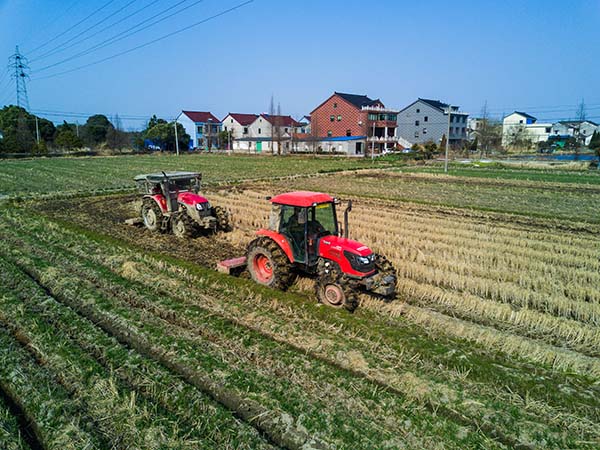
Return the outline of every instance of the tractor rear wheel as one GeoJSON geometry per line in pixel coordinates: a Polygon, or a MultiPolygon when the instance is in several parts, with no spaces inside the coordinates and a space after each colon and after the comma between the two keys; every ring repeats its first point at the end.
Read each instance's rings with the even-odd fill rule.
{"type": "Polygon", "coordinates": [[[142,204],[141,213],[144,225],[150,231],[154,232],[158,232],[162,231],[161,227],[163,216],[161,209],[155,201],[151,199],[144,199],[142,204]]]}
{"type": "Polygon", "coordinates": [[[261,237],[254,240],[249,244],[247,254],[247,266],[252,278],[256,283],[276,289],[287,290],[294,281],[296,276],[292,269],[292,265],[287,256],[276,242],[269,238],[265,237],[261,237]]]}
{"type": "Polygon", "coordinates": [[[229,212],[224,208],[220,206],[213,207],[213,215],[217,221],[217,229],[221,231],[228,232],[232,231],[233,228],[231,222],[231,218],[229,212]]]}
{"type": "Polygon", "coordinates": [[[197,231],[197,227],[193,219],[185,212],[178,214],[178,215],[172,219],[172,230],[174,235],[179,238],[192,238],[196,235],[197,231]]]}
{"type": "Polygon", "coordinates": [[[359,303],[357,292],[350,279],[345,276],[339,269],[335,263],[329,262],[327,268],[325,263],[321,260],[318,266],[318,277],[315,284],[316,294],[318,301],[330,307],[339,308],[343,308],[352,313],[358,307],[359,303]]]}

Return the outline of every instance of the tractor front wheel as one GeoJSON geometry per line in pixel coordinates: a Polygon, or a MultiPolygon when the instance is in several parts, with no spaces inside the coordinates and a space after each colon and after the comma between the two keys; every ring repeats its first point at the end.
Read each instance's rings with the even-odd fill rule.
{"type": "Polygon", "coordinates": [[[232,228],[230,213],[224,208],[220,206],[213,207],[213,215],[217,221],[217,229],[221,231],[228,232],[232,231],[233,227],[232,228]]]}
{"type": "Polygon", "coordinates": [[[145,199],[142,204],[141,213],[144,225],[148,230],[153,232],[157,232],[161,231],[161,225],[163,217],[162,211],[158,205],[154,200],[150,199],[145,199]]]}
{"type": "Polygon", "coordinates": [[[292,269],[292,266],[287,256],[279,246],[271,238],[261,237],[251,242],[248,247],[247,256],[247,266],[252,278],[256,283],[276,289],[287,290],[295,279],[295,274],[292,269]]]}
{"type": "Polygon", "coordinates": [[[197,226],[193,220],[186,212],[178,214],[173,220],[172,225],[172,230],[174,235],[179,238],[193,238],[196,234],[197,230],[197,226]]]}
{"type": "Polygon", "coordinates": [[[352,313],[359,305],[359,301],[357,293],[350,280],[343,274],[340,271],[336,264],[332,262],[326,263],[321,260],[318,267],[318,277],[315,284],[316,294],[319,302],[331,307],[338,308],[343,308],[352,313]]]}

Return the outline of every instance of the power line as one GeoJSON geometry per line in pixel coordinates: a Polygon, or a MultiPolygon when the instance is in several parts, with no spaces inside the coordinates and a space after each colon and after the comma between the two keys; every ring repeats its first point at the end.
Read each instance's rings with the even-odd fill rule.
{"type": "Polygon", "coordinates": [[[162,15],[185,2],[189,0],[180,0],[177,4],[165,9],[151,17],[128,29],[87,49],[58,62],[48,65],[36,70],[37,73],[81,57],[100,49],[127,38],[144,30],[151,27],[180,13],[204,1],[205,0],[198,0],[192,4],[185,7],[167,16],[157,20],[142,28],[138,28],[148,22],[162,15]]]}
{"type": "Polygon", "coordinates": [[[95,65],[99,64],[135,51],[183,32],[212,20],[241,8],[253,2],[255,0],[248,0],[228,9],[220,12],[193,24],[187,26],[140,45],[134,47],[124,51],[91,63],[68,70],[46,76],[35,78],[34,80],[46,79],[62,75],[86,68],[95,65]]]}
{"type": "Polygon", "coordinates": [[[16,85],[16,94],[17,106],[21,107],[25,107],[25,109],[29,109],[29,103],[27,91],[26,82],[29,78],[27,72],[29,68],[27,63],[27,59],[20,54],[18,45],[16,46],[15,53],[9,59],[9,64],[8,68],[14,72],[10,75],[14,78],[16,85]]]}
{"type": "Polygon", "coordinates": [[[31,54],[42,48],[55,41],[77,27],[99,12],[106,8],[108,6],[116,0],[110,0],[104,4],[86,17],[64,31],[53,38],[47,41],[43,44],[31,50],[28,54],[31,54]]]}
{"type": "MultiPolygon", "coordinates": [[[[116,26],[130,18],[142,12],[160,1],[161,0],[155,0],[150,3],[140,8],[134,12],[103,28],[79,41],[65,47],[58,51],[64,51],[75,46],[79,45],[84,42],[98,35],[99,34],[103,33],[107,30],[116,26]]],[[[33,59],[32,61],[36,61],[44,56],[43,54],[41,57],[33,59]]]]}
{"type": "Polygon", "coordinates": [[[65,50],[64,46],[69,43],[72,42],[81,36],[87,33],[91,30],[105,22],[119,13],[138,0],[132,0],[109,15],[72,37],[68,40],[48,51],[37,57],[32,60],[32,62],[42,59],[65,50]]]}
{"type": "Polygon", "coordinates": [[[67,15],[79,1],[75,0],[72,2],[52,19],[48,20],[46,23],[39,27],[40,30],[46,30],[46,32],[61,19],[67,15]]]}

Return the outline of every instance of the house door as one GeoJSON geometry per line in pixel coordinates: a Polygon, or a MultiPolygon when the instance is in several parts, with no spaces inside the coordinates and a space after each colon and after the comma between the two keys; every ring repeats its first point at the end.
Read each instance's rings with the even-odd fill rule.
{"type": "Polygon", "coordinates": [[[262,141],[257,141],[256,144],[256,148],[257,152],[261,152],[262,150],[262,141]]]}
{"type": "Polygon", "coordinates": [[[357,142],[356,145],[356,154],[359,155],[363,153],[362,144],[362,142],[357,142]]]}

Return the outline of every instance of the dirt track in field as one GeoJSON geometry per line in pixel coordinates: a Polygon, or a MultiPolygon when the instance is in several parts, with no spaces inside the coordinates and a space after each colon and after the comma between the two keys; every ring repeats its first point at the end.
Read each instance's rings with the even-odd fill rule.
{"type": "Polygon", "coordinates": [[[133,226],[125,224],[126,219],[137,217],[136,204],[140,200],[138,195],[118,196],[57,200],[48,201],[37,206],[42,213],[50,217],[70,222],[90,230],[132,243],[148,251],[159,252],[177,257],[204,266],[214,268],[217,262],[226,259],[244,255],[246,249],[241,245],[235,245],[222,233],[201,235],[189,241],[180,239],[169,233],[154,233],[149,231],[142,225],[133,226]]]}

